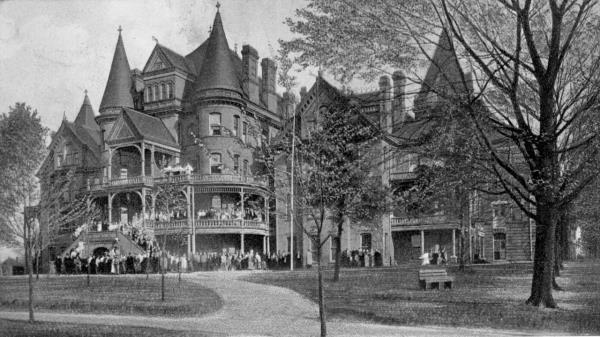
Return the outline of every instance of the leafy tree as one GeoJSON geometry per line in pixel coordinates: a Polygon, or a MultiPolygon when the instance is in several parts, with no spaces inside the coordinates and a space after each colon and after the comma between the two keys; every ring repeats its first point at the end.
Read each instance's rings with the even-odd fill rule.
{"type": "Polygon", "coordinates": [[[358,75],[368,79],[383,69],[405,67],[413,70],[413,78],[420,82],[418,67],[422,62],[431,63],[443,80],[440,85],[425,82],[422,90],[434,92],[450,106],[461,107],[470,118],[471,130],[490,155],[493,177],[524,213],[536,221],[536,242],[531,293],[527,303],[537,306],[557,307],[551,291],[554,273],[555,237],[559,215],[597,175],[598,133],[589,133],[574,143],[570,135],[576,122],[597,110],[600,57],[600,38],[595,0],[504,1],[444,0],[394,3],[386,1],[363,2],[350,0],[314,1],[297,13],[299,20],[288,19],[288,24],[299,37],[282,44],[297,55],[301,65],[322,65],[344,80],[358,75]],[[459,71],[430,57],[430,46],[443,48],[461,59],[459,71]],[[434,39],[443,29],[449,38],[439,45],[434,39]],[[477,94],[464,96],[464,87],[476,87],[477,94]],[[473,76],[466,76],[464,69],[470,70],[473,76]],[[513,150],[508,157],[507,149],[513,150]]]}
{"type": "Polygon", "coordinates": [[[34,322],[33,306],[32,257],[35,242],[34,233],[34,227],[39,228],[39,224],[35,220],[36,216],[30,216],[30,211],[36,189],[36,179],[34,174],[42,162],[45,151],[45,138],[48,130],[42,126],[37,111],[23,103],[16,103],[14,107],[9,107],[9,112],[0,115],[0,176],[0,227],[2,242],[14,245],[23,244],[25,252],[26,269],[29,275],[29,321],[34,322]]]}
{"type": "Polygon", "coordinates": [[[378,169],[383,154],[380,139],[376,136],[377,130],[360,118],[358,107],[351,102],[349,98],[341,96],[334,99],[326,109],[320,109],[318,131],[313,133],[309,148],[312,156],[322,156],[330,159],[321,164],[322,168],[333,173],[324,185],[329,195],[326,206],[335,219],[336,237],[338,243],[335,255],[334,281],[339,281],[341,247],[339,243],[347,220],[353,223],[359,222],[370,227],[380,227],[380,216],[391,207],[391,196],[390,189],[383,184],[381,173],[378,169]]]}
{"type": "MultiPolygon", "coordinates": [[[[171,214],[176,211],[186,211],[188,202],[181,186],[168,179],[167,183],[163,184],[155,185],[154,191],[155,197],[155,211],[167,215],[167,222],[171,222],[171,214]]],[[[179,230],[174,233],[170,233],[166,229],[162,236],[162,241],[160,265],[161,271],[161,300],[164,301],[166,264],[163,262],[166,258],[167,233],[175,236],[178,241],[185,235],[183,230],[179,230]]],[[[179,273],[179,281],[181,277],[179,273]]],[[[188,216],[192,216],[190,213],[188,216]]]]}

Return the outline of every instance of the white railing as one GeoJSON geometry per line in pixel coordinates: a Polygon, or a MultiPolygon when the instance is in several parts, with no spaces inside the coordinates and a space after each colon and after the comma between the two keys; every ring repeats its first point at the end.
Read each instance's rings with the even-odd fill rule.
{"type": "MultiPolygon", "coordinates": [[[[251,229],[268,230],[267,224],[261,221],[253,220],[242,220],[238,219],[230,220],[203,219],[201,220],[195,220],[195,229],[201,229],[238,228],[251,229]]],[[[187,219],[182,220],[162,221],[146,221],[146,225],[150,228],[157,229],[171,230],[178,229],[188,229],[190,226],[187,219]]]]}
{"type": "Polygon", "coordinates": [[[269,186],[266,179],[249,176],[245,176],[234,174],[183,174],[164,177],[159,177],[155,178],[151,176],[139,176],[123,178],[114,178],[107,182],[105,179],[90,182],[88,186],[88,190],[93,191],[101,190],[107,187],[114,187],[136,185],[147,185],[151,186],[155,183],[162,184],[170,183],[189,184],[194,183],[198,184],[207,183],[242,183],[255,184],[264,187],[269,186]]]}
{"type": "Polygon", "coordinates": [[[445,215],[434,215],[430,216],[408,217],[391,217],[391,226],[412,226],[416,225],[439,224],[443,224],[451,222],[456,222],[451,220],[445,215]]]}
{"type": "Polygon", "coordinates": [[[111,179],[109,183],[110,186],[115,186],[136,185],[144,184],[148,185],[152,185],[154,181],[152,177],[148,176],[137,176],[135,177],[121,178],[111,179]]]}

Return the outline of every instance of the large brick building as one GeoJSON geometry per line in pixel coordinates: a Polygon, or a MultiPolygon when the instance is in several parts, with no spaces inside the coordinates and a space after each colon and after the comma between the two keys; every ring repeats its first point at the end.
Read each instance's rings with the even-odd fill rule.
{"type": "MultiPolygon", "coordinates": [[[[426,252],[444,248],[448,256],[456,258],[459,253],[459,237],[461,229],[465,231],[465,253],[471,260],[484,259],[488,261],[523,261],[533,259],[535,224],[527,218],[509,198],[492,197],[471,191],[468,195],[468,210],[462,226],[456,212],[449,212],[441,207],[434,207],[428,212],[415,215],[406,211],[405,205],[399,205],[395,211],[376,220],[377,226],[348,222],[341,238],[336,238],[334,229],[325,232],[332,235],[321,262],[333,262],[335,247],[339,241],[342,250],[352,251],[362,249],[381,252],[384,264],[401,263],[417,259],[426,252]]],[[[300,137],[307,137],[318,122],[319,111],[327,107],[336,95],[345,95],[359,105],[362,116],[389,135],[383,138],[379,147],[372,150],[379,152],[382,159],[374,169],[383,184],[390,186],[398,192],[409,190],[418,178],[417,171],[420,165],[430,165],[430,161],[420,152],[398,144],[417,137],[426,130],[445,104],[441,92],[472,95],[473,89],[469,82],[460,80],[461,74],[468,79],[470,74],[463,72],[449,45],[448,35],[442,33],[430,65],[410,107],[408,103],[411,93],[407,92],[407,79],[402,71],[394,72],[391,79],[387,76],[380,77],[378,89],[356,94],[337,89],[320,76],[310,90],[303,90],[296,112],[301,122],[300,137]]],[[[304,257],[311,253],[311,246],[306,237],[296,237],[302,244],[304,257]]],[[[288,235],[284,227],[277,235],[288,235]]]]}
{"type": "MultiPolygon", "coordinates": [[[[264,57],[260,63],[263,74],[259,74],[259,55],[253,47],[244,44],[240,55],[229,47],[218,8],[208,39],[185,56],[157,43],[143,69],[130,69],[120,28],[106,87],[96,115],[87,94],[74,122],[64,120],[52,139],[47,157],[39,173],[43,189],[50,189],[57,176],[68,170],[76,173],[70,190],[88,192],[100,207],[105,228],[91,231],[96,238],[92,250],[106,248],[111,238],[120,237],[119,231],[110,229],[136,227],[152,229],[155,236],[175,234],[185,237],[184,244],[173,242],[169,249],[183,248],[188,251],[216,251],[224,248],[261,251],[268,251],[274,244],[275,217],[271,215],[276,207],[270,201],[272,185],[264,174],[260,158],[261,146],[281,129],[282,116],[292,109],[293,101],[276,93],[276,66],[273,60],[264,57]],[[160,213],[156,207],[157,187],[168,184],[179,186],[186,201],[183,208],[160,213]]],[[[64,225],[51,250],[51,255],[59,254],[72,244],[74,227],[64,225]]],[[[122,253],[136,249],[125,245],[126,237],[121,237],[122,253]]],[[[74,193],[65,196],[65,203],[75,197],[74,193]]]]}

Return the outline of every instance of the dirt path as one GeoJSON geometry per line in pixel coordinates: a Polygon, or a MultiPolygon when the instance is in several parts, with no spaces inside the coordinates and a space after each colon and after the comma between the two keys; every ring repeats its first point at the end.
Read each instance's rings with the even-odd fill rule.
{"type": "MultiPolygon", "coordinates": [[[[186,279],[203,285],[216,291],[223,299],[224,306],[217,312],[199,317],[173,318],[118,315],[73,314],[42,312],[36,313],[36,319],[43,321],[100,324],[157,327],[173,330],[188,330],[199,331],[217,336],[319,336],[318,307],[311,301],[288,289],[273,286],[261,285],[239,280],[240,276],[247,275],[243,272],[227,273],[197,273],[185,275],[186,279]]],[[[511,331],[484,329],[471,329],[440,327],[403,327],[332,320],[327,323],[329,336],[524,336],[528,334],[511,331]]],[[[0,311],[0,318],[26,320],[29,315],[25,312],[16,312],[0,311]]]]}

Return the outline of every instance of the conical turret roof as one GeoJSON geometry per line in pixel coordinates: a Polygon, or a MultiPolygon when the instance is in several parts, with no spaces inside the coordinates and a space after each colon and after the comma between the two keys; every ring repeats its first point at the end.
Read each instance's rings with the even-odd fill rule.
{"type": "Polygon", "coordinates": [[[125,107],[133,108],[133,99],[131,94],[132,82],[129,65],[121,35],[121,28],[119,28],[119,34],[107,83],[102,99],[99,110],[101,114],[105,113],[107,109],[125,107]]]}
{"type": "Polygon", "coordinates": [[[217,89],[229,89],[241,93],[242,91],[239,78],[236,72],[236,68],[234,64],[223,27],[220,12],[217,11],[209,38],[206,42],[206,53],[196,85],[196,90],[217,89]]]}
{"type": "Polygon", "coordinates": [[[99,127],[95,120],[94,112],[88,96],[86,89],[84,100],[77,116],[75,119],[74,124],[80,126],[92,129],[99,129],[99,127]]]}

